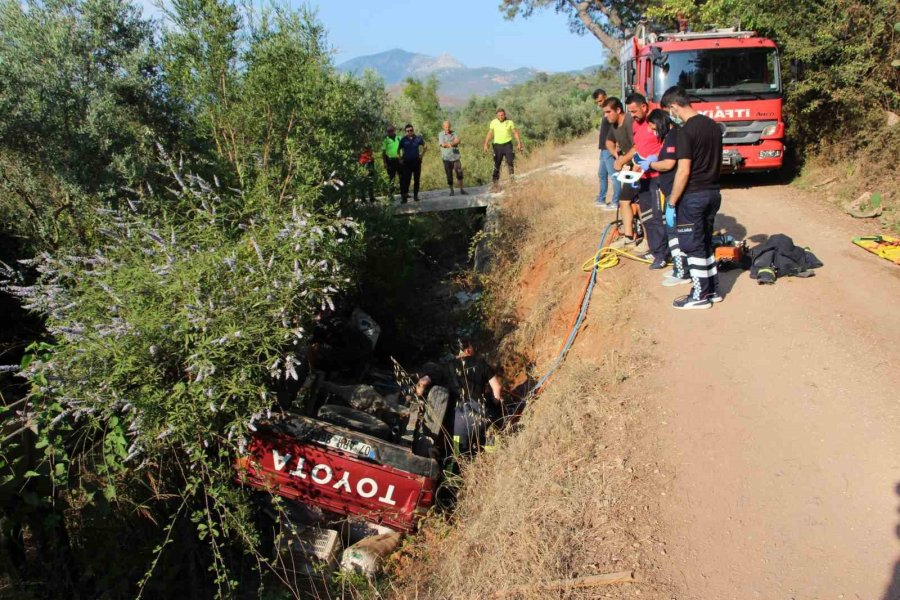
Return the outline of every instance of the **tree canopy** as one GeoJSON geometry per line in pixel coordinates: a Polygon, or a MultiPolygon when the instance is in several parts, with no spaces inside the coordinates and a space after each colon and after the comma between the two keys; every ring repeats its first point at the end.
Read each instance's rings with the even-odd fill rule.
{"type": "Polygon", "coordinates": [[[570,29],[577,34],[589,33],[598,39],[610,52],[613,57],[617,57],[627,32],[632,31],[638,23],[645,8],[653,2],[646,0],[502,0],[500,10],[509,20],[517,17],[528,18],[537,10],[550,9],[568,16],[570,29]]]}

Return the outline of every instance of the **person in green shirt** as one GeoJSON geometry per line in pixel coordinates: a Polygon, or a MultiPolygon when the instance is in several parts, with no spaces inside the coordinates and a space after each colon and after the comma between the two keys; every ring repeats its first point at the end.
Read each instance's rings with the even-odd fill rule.
{"type": "Polygon", "coordinates": [[[516,143],[516,149],[521,151],[523,147],[519,133],[513,121],[507,119],[505,109],[499,107],[496,112],[496,118],[491,121],[488,132],[484,141],[483,152],[487,153],[489,143],[493,140],[493,147],[494,168],[492,178],[494,189],[498,186],[500,175],[500,167],[505,157],[511,179],[514,174],[514,154],[512,142],[514,136],[516,143]]]}
{"type": "Polygon", "coordinates": [[[386,136],[382,143],[382,156],[383,162],[389,181],[388,201],[393,200],[393,190],[394,180],[400,171],[399,150],[400,138],[396,135],[396,131],[394,125],[389,125],[386,130],[386,136]]]}

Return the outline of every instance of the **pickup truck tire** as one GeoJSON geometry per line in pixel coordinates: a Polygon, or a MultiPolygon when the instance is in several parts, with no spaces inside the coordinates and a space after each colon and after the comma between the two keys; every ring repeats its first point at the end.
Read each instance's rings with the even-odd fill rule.
{"type": "Polygon", "coordinates": [[[383,421],[374,416],[359,410],[348,407],[337,405],[326,404],[319,409],[318,418],[326,422],[385,440],[390,441],[392,434],[390,427],[383,421]]]}

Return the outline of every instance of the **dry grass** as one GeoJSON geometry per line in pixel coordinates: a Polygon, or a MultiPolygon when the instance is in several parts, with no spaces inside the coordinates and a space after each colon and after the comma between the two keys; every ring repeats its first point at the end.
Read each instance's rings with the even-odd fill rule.
{"type": "Polygon", "coordinates": [[[823,148],[819,154],[808,159],[797,181],[798,187],[811,191],[830,202],[842,208],[849,202],[867,192],[881,194],[884,211],[879,218],[866,220],[866,226],[880,227],[896,235],[900,234],[900,174],[893,163],[900,149],[900,124],[872,132],[874,139],[866,148],[854,154],[843,145],[823,148]]]}
{"type": "MultiPolygon", "coordinates": [[[[595,190],[581,180],[561,175],[546,175],[526,182],[512,193],[504,204],[497,233],[492,242],[496,256],[494,267],[486,277],[488,327],[497,334],[498,351],[503,358],[524,354],[534,363],[539,365],[555,355],[577,309],[587,276],[581,269],[582,263],[594,253],[603,227],[609,218],[609,213],[598,212],[593,206],[595,190]]],[[[607,304],[609,289],[597,292],[607,304]]]]}
{"type": "MultiPolygon", "coordinates": [[[[531,401],[517,433],[503,437],[497,450],[463,466],[460,498],[453,516],[432,516],[393,564],[395,598],[483,599],[500,590],[617,571],[635,571],[640,583],[551,593],[536,590],[510,596],[517,598],[556,598],[641,597],[668,598],[666,587],[653,582],[654,558],[662,549],[654,534],[652,491],[639,481],[655,466],[643,460],[634,442],[645,435],[643,402],[626,398],[618,387],[642,366],[644,358],[626,348],[635,340],[606,341],[626,313],[615,310],[595,310],[589,314],[586,332],[540,397],[531,401]]],[[[486,284],[493,289],[488,306],[489,324],[498,335],[501,358],[527,357],[541,372],[555,355],[579,300],[586,276],[579,267],[595,250],[604,218],[590,206],[596,191],[576,179],[549,175],[522,183],[505,200],[499,232],[494,240],[495,262],[486,284]]],[[[628,299],[632,292],[628,277],[612,277],[613,284],[597,291],[604,305],[628,299]]]]}
{"type": "MultiPolygon", "coordinates": [[[[619,404],[602,392],[602,380],[597,367],[583,363],[569,363],[527,415],[520,433],[504,439],[501,449],[468,465],[463,474],[465,485],[454,519],[454,526],[441,532],[444,523],[433,524],[441,535],[422,538],[433,546],[419,549],[434,558],[431,578],[416,583],[428,598],[485,598],[489,592],[511,587],[612,571],[637,570],[642,566],[631,536],[623,534],[628,525],[617,514],[616,499],[634,476],[627,468],[627,459],[604,432],[623,427],[626,419],[619,404]]],[[[591,591],[564,597],[595,597],[596,589],[591,591]]],[[[539,593],[525,597],[545,597],[539,593]]]]}

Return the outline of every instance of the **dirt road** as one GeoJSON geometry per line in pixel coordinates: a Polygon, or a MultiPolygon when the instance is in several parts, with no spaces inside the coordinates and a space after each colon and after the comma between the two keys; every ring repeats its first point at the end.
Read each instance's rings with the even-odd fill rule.
{"type": "MultiPolygon", "coordinates": [[[[672,299],[687,290],[660,287],[660,275],[636,264],[629,267],[646,284],[637,298],[637,323],[649,332],[654,366],[638,383],[657,403],[654,453],[670,477],[659,479],[659,505],[667,550],[663,566],[682,599],[829,599],[896,600],[900,597],[900,313],[900,268],[850,244],[851,236],[869,233],[866,222],[849,218],[810,195],[785,185],[753,185],[754,179],[726,180],[717,226],[736,236],[757,242],[774,233],[784,233],[812,249],[825,265],[812,279],[780,279],[775,286],[760,286],[744,272],[722,273],[725,301],[706,311],[677,311],[670,308],[672,299]]],[[[566,167],[570,173],[596,181],[596,149],[588,143],[575,147],[566,167]]]]}

